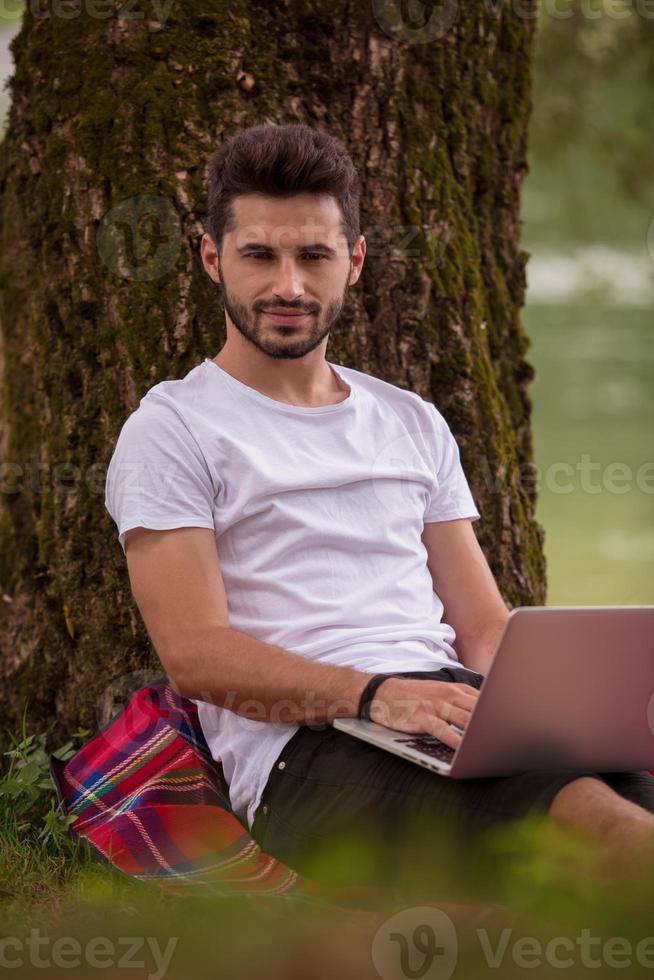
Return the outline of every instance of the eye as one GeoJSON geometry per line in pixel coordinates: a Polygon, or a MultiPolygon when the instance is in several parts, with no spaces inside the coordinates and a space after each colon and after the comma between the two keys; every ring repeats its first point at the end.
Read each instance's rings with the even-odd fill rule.
{"type": "MultiPolygon", "coordinates": [[[[262,258],[267,259],[271,257],[270,253],[262,252],[255,252],[253,253],[245,253],[246,258],[260,259],[262,258]]],[[[315,252],[306,252],[302,254],[313,261],[326,259],[326,257],[323,253],[315,252]]]]}

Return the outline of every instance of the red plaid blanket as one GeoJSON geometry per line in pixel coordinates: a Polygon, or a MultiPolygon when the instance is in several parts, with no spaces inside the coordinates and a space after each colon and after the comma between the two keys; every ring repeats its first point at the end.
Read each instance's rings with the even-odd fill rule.
{"type": "Polygon", "coordinates": [[[221,766],[212,758],[199,722],[196,704],[176,693],[165,675],[132,694],[123,710],[64,763],[50,755],[50,768],[63,811],[76,817],[69,827],[73,837],[85,839],[95,857],[134,878],[188,894],[199,891],[232,896],[239,893],[284,896],[351,907],[373,900],[380,894],[372,889],[329,890],[303,877],[273,857],[263,853],[245,825],[232,812],[221,766]]]}

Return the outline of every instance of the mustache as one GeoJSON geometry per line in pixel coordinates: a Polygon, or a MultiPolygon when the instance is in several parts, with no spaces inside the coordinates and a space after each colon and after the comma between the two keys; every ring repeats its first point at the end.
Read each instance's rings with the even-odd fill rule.
{"type": "Polygon", "coordinates": [[[258,312],[267,312],[271,310],[280,311],[287,310],[291,312],[313,313],[318,311],[315,309],[294,305],[280,304],[279,303],[264,307],[258,308],[258,312]]]}

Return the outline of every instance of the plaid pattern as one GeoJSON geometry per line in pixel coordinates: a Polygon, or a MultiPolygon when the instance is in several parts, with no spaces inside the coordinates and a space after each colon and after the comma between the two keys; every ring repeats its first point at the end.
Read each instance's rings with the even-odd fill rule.
{"type": "Polygon", "coordinates": [[[222,767],[212,757],[200,726],[196,704],[176,693],[165,675],[132,694],[123,710],[64,763],[50,755],[50,769],[63,811],[78,818],[69,826],[72,837],[86,839],[95,857],[134,878],[187,894],[200,892],[231,896],[241,893],[284,896],[351,907],[379,895],[376,890],[364,888],[341,890],[336,894],[303,877],[273,857],[266,855],[231,809],[222,767]]]}

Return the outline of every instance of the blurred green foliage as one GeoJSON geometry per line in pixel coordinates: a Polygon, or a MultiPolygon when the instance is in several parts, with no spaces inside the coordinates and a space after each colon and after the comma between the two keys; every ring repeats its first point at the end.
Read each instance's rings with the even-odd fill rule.
{"type": "Polygon", "coordinates": [[[625,244],[646,234],[645,216],[654,216],[654,183],[651,178],[654,143],[654,7],[634,2],[620,5],[604,0],[574,0],[570,2],[542,2],[534,65],[533,100],[529,154],[531,173],[525,185],[523,217],[525,244],[549,242],[620,240],[625,244]]]}
{"type": "Polygon", "coordinates": [[[654,305],[654,182],[651,177],[654,154],[654,6],[635,2],[613,3],[608,0],[543,0],[535,54],[528,174],[523,190],[521,245],[529,251],[527,301],[523,316],[532,344],[529,355],[536,371],[532,388],[535,459],[539,474],[537,518],[545,528],[549,604],[654,604],[654,346],[652,342],[652,309],[654,305]],[[584,488],[580,469],[586,457],[595,470],[584,488]],[[622,466],[629,475],[620,489],[610,476],[622,466]],[[564,467],[573,467],[574,475],[567,480],[564,467]]]}

